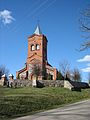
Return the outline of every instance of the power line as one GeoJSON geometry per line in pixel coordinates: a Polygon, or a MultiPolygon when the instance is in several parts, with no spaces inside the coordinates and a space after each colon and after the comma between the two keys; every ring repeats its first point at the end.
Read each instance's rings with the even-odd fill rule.
{"type": "MultiPolygon", "coordinates": [[[[32,8],[33,10],[38,4],[37,5],[38,1],[38,0],[37,0],[34,5],[33,3],[31,7],[28,7],[27,5],[28,10],[27,8],[25,12],[23,15],[23,16],[27,16],[25,15],[28,14],[31,10],[32,12],[32,8]]],[[[19,25],[20,27],[20,24],[25,20],[23,19],[27,19],[24,17],[20,18],[22,19],[22,22],[18,24],[13,28],[12,27],[11,31],[15,31],[16,30],[19,25]]],[[[39,1],[40,1],[41,0],[39,0],[39,1]]]]}
{"type": "Polygon", "coordinates": [[[50,4],[46,5],[48,6],[44,8],[38,13],[41,14],[42,13],[47,9],[53,5],[56,1],[57,0],[53,0],[50,4]]]}
{"type": "MultiPolygon", "coordinates": [[[[22,27],[25,20],[34,15],[35,15],[36,12],[49,1],[47,0],[46,0],[43,2],[36,8],[30,13],[32,14],[27,13],[25,16],[27,17],[23,17],[25,18],[21,21],[21,23],[14,27],[14,29],[10,30],[15,32],[18,28],[19,30],[21,26],[22,27]],[[20,27],[19,28],[19,26],[20,26],[20,27]]],[[[29,12],[29,11],[28,10],[28,12],[29,12]]]]}

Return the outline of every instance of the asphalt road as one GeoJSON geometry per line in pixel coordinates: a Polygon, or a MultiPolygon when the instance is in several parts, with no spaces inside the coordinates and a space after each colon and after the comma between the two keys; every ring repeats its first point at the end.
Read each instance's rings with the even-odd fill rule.
{"type": "Polygon", "coordinates": [[[67,105],[67,106],[56,109],[50,110],[43,112],[28,116],[22,117],[15,119],[12,120],[90,120],[90,100],[84,100],[86,101],[79,102],[69,105],[67,105]]]}

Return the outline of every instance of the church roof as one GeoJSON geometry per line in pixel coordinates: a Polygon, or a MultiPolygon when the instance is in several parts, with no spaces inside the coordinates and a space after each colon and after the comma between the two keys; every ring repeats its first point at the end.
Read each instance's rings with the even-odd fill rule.
{"type": "Polygon", "coordinates": [[[42,34],[41,30],[39,25],[37,25],[37,26],[34,33],[35,34],[39,35],[42,34]]]}
{"type": "Polygon", "coordinates": [[[4,75],[3,73],[2,77],[6,77],[5,73],[4,75]]]}
{"type": "Polygon", "coordinates": [[[9,77],[12,77],[13,75],[14,74],[9,74],[9,77]]]}

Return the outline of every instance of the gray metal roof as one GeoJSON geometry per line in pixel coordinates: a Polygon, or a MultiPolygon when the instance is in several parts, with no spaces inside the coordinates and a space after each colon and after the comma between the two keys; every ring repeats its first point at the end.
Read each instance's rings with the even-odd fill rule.
{"type": "Polygon", "coordinates": [[[37,25],[37,26],[34,33],[35,34],[39,35],[42,34],[41,30],[39,25],[37,25]]]}

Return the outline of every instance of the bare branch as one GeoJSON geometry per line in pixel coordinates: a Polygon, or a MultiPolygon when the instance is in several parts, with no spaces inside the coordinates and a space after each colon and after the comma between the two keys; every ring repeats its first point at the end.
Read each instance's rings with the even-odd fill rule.
{"type": "Polygon", "coordinates": [[[4,74],[8,77],[9,70],[3,65],[1,65],[0,68],[0,78],[1,80],[1,76],[4,74]]]}
{"type": "Polygon", "coordinates": [[[80,48],[80,51],[82,51],[86,49],[90,48],[90,41],[87,41],[83,43],[80,48]]]}
{"type": "Polygon", "coordinates": [[[80,20],[79,18],[80,27],[81,31],[86,33],[86,36],[84,38],[88,40],[82,44],[80,48],[80,51],[82,51],[86,49],[90,48],[90,39],[89,41],[90,35],[90,5],[87,9],[82,12],[82,16],[80,20]]]}
{"type": "Polygon", "coordinates": [[[37,80],[40,75],[41,77],[42,71],[42,69],[40,64],[35,62],[35,63],[32,64],[31,72],[32,70],[32,75],[36,77],[37,80]]]}
{"type": "Polygon", "coordinates": [[[75,67],[72,73],[73,80],[76,81],[80,82],[81,80],[81,75],[78,69],[76,68],[75,67]]]}
{"type": "Polygon", "coordinates": [[[59,68],[62,75],[63,75],[64,79],[66,79],[67,72],[68,74],[70,70],[69,71],[70,67],[70,64],[67,62],[69,61],[63,60],[63,62],[60,62],[59,67],[61,68],[59,68]]]}

